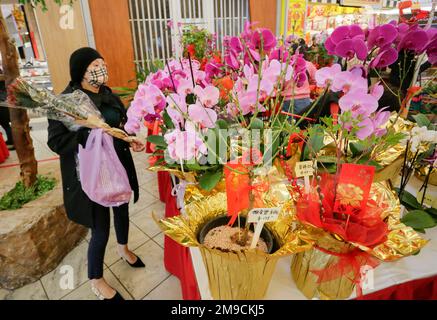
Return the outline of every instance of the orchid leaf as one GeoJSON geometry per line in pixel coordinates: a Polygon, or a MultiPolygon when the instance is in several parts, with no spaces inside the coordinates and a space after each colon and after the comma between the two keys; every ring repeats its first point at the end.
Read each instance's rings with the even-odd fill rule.
{"type": "MultiPolygon", "coordinates": [[[[422,207],[418,201],[417,201],[416,197],[412,195],[412,194],[405,190],[402,192],[402,196],[400,200],[401,204],[413,209],[422,209],[422,207]]],[[[394,189],[399,193],[399,189],[397,188],[394,189]]]]}
{"type": "Polygon", "coordinates": [[[159,135],[152,135],[147,137],[147,141],[148,141],[153,144],[157,146],[165,148],[167,147],[167,143],[165,141],[164,137],[159,135]]]}
{"type": "Polygon", "coordinates": [[[413,118],[416,122],[419,127],[424,127],[424,126],[428,128],[431,123],[431,121],[423,114],[412,115],[413,118]]]}
{"type": "Polygon", "coordinates": [[[222,171],[218,171],[214,172],[213,171],[209,171],[202,175],[199,180],[199,184],[201,188],[207,191],[211,191],[217,184],[221,179],[223,174],[222,175],[222,171]]]}
{"type": "Polygon", "coordinates": [[[414,211],[409,211],[401,220],[401,222],[408,226],[412,227],[414,229],[423,229],[435,227],[437,224],[431,216],[426,212],[422,210],[412,210],[414,211]]]}

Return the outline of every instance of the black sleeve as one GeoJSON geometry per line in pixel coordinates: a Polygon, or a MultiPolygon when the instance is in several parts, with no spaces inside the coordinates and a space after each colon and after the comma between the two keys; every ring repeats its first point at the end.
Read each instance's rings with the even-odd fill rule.
{"type": "Polygon", "coordinates": [[[88,136],[91,130],[87,128],[82,128],[75,132],[70,131],[62,122],[54,120],[48,120],[49,124],[48,129],[48,140],[47,144],[52,151],[60,155],[64,155],[69,153],[76,152],[80,143],[84,147],[85,146],[88,136]]]}

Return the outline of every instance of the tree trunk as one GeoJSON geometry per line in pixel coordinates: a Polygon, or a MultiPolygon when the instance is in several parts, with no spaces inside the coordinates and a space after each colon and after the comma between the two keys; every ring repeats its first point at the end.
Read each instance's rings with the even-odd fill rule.
{"type": "MultiPolygon", "coordinates": [[[[34,153],[34,149],[30,135],[29,120],[26,110],[10,108],[10,113],[12,132],[14,143],[20,164],[21,172],[21,177],[25,186],[28,187],[32,186],[36,180],[37,170],[37,164],[34,153]]],[[[0,51],[2,59],[3,71],[5,78],[6,87],[14,81],[19,75],[18,54],[14,44],[9,36],[5,21],[0,9],[0,51]]]]}

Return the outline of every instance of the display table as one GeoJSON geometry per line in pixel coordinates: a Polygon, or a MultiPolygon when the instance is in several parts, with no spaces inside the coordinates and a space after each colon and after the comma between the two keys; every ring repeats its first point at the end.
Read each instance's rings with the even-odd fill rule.
{"type": "MultiPolygon", "coordinates": [[[[363,288],[363,295],[360,299],[437,299],[437,227],[427,231],[424,237],[431,240],[421,251],[418,255],[404,258],[394,262],[382,262],[374,271],[374,289],[369,289],[363,288]]],[[[279,259],[268,290],[264,299],[271,300],[305,300],[307,299],[297,288],[292,278],[290,270],[291,257],[279,259]]],[[[202,299],[212,299],[210,293],[208,285],[208,280],[199,249],[195,248],[190,248],[193,263],[199,289],[202,299]]],[[[355,291],[350,298],[356,298],[355,291]]]]}
{"type": "Polygon", "coordinates": [[[4,163],[9,156],[9,151],[1,133],[0,136],[0,163],[4,163]]]}
{"type": "MultiPolygon", "coordinates": [[[[394,262],[384,262],[374,270],[374,277],[373,288],[363,288],[363,295],[360,299],[437,299],[437,228],[428,230],[424,236],[429,242],[418,255],[404,258],[394,262]]],[[[194,300],[201,299],[212,299],[209,289],[207,276],[199,249],[195,248],[186,248],[165,237],[164,258],[166,269],[171,273],[178,277],[180,281],[184,299],[194,300]]],[[[291,276],[290,267],[292,256],[278,260],[277,266],[265,298],[273,300],[303,300],[307,299],[297,288],[291,276]]],[[[173,216],[179,213],[177,209],[175,197],[171,196],[171,179],[167,173],[159,173],[158,180],[161,199],[166,203],[166,217],[173,216]]],[[[355,299],[355,291],[349,299],[355,299]]]]}

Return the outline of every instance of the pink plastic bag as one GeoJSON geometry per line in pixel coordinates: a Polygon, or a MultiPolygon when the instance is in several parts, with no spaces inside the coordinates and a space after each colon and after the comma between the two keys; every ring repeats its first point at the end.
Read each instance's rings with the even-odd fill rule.
{"type": "Polygon", "coordinates": [[[101,129],[93,129],[88,138],[85,148],[79,145],[78,161],[79,163],[79,172],[82,188],[83,190],[91,200],[105,207],[116,207],[129,202],[131,197],[132,191],[126,171],[119,159],[116,153],[113,143],[113,138],[101,129]]]}

